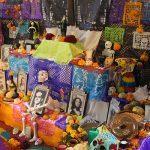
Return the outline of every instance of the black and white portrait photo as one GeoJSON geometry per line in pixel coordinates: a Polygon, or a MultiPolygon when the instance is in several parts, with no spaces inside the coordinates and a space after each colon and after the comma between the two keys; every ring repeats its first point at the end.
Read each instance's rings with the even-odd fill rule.
{"type": "MultiPolygon", "coordinates": [[[[49,89],[45,86],[41,85],[37,85],[34,90],[31,98],[30,107],[34,107],[35,108],[43,105],[47,103],[49,93],[49,89]]],[[[42,114],[43,112],[43,108],[39,109],[38,111],[35,111],[39,114],[42,114]]]]}
{"type": "Polygon", "coordinates": [[[150,119],[150,105],[145,105],[145,119],[144,117],[145,121],[148,121],[149,123],[150,119]]]}
{"type": "Polygon", "coordinates": [[[70,101],[69,104],[68,109],[68,113],[76,115],[83,116],[84,114],[85,106],[86,102],[86,98],[87,96],[84,91],[76,89],[73,89],[71,93],[70,101]]]}
{"type": "Polygon", "coordinates": [[[1,60],[4,62],[8,62],[8,61],[10,50],[12,47],[12,45],[2,45],[1,50],[1,60]]]}
{"type": "Polygon", "coordinates": [[[0,89],[5,92],[6,92],[7,88],[6,86],[6,82],[5,71],[0,70],[0,89]]]}

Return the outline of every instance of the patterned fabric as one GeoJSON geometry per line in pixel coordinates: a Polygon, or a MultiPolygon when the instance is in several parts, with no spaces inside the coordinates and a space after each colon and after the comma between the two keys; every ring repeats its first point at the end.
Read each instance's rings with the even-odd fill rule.
{"type": "Polygon", "coordinates": [[[2,11],[2,18],[7,19],[13,18],[12,17],[12,13],[11,12],[13,11],[13,7],[10,5],[3,4],[2,11]]]}
{"type": "Polygon", "coordinates": [[[123,44],[123,39],[125,31],[125,29],[124,28],[112,27],[105,27],[105,39],[110,41],[113,42],[119,42],[117,43],[123,44]]]}
{"type": "Polygon", "coordinates": [[[143,2],[142,15],[143,13],[142,19],[142,23],[148,25],[150,25],[150,2],[145,2],[144,4],[143,2]]]}
{"type": "Polygon", "coordinates": [[[141,2],[126,2],[124,10],[123,23],[125,25],[133,26],[137,26],[140,25],[141,14],[142,4],[141,2]]]}
{"type": "Polygon", "coordinates": [[[108,71],[106,71],[106,72],[102,74],[98,74],[93,72],[89,72],[83,69],[79,68],[75,66],[74,65],[73,77],[72,84],[73,88],[78,88],[83,90],[89,94],[88,97],[89,95],[89,100],[105,100],[106,96],[107,83],[108,79],[108,71]]]}
{"type": "Polygon", "coordinates": [[[23,57],[25,58],[20,57],[16,57],[12,55],[11,55],[9,59],[9,65],[11,70],[13,70],[16,74],[20,71],[18,70],[22,70],[27,73],[29,72],[29,57],[23,57]]]}
{"type": "Polygon", "coordinates": [[[109,1],[111,0],[81,0],[83,1],[79,0],[77,0],[75,6],[76,6],[75,10],[76,8],[76,16],[77,22],[79,26],[80,27],[85,29],[89,29],[92,28],[92,24],[94,23],[95,24],[96,22],[96,26],[98,26],[106,24],[106,19],[109,7],[109,1]]]}
{"type": "Polygon", "coordinates": [[[6,0],[6,3],[13,4],[23,3],[22,2],[22,0],[6,0]]]}
{"type": "Polygon", "coordinates": [[[30,19],[31,11],[31,3],[28,1],[24,0],[22,4],[21,5],[22,12],[21,13],[23,19],[30,19]]]}
{"type": "Polygon", "coordinates": [[[66,16],[67,4],[67,0],[42,0],[42,6],[43,18],[46,26],[49,27],[55,26],[58,25],[58,21],[59,23],[62,19],[65,14],[66,16]]]}
{"type": "Polygon", "coordinates": [[[110,12],[109,19],[109,23],[112,24],[122,24],[123,13],[124,7],[126,0],[112,0],[110,12]]]}
{"type": "Polygon", "coordinates": [[[71,84],[72,78],[72,74],[73,66],[71,65],[58,65],[55,63],[51,61],[41,59],[37,59],[32,57],[30,61],[29,79],[29,90],[33,90],[34,88],[38,83],[38,73],[40,70],[44,70],[48,71],[49,77],[48,81],[44,83],[46,85],[52,90],[51,95],[54,99],[58,99],[59,100],[61,99],[60,90],[63,89],[65,96],[64,100],[67,102],[69,101],[69,94],[71,90],[72,86],[71,84]]]}
{"type": "Polygon", "coordinates": [[[41,4],[40,0],[32,0],[31,3],[31,19],[42,19],[42,14],[40,4],[41,6],[41,4]]]}

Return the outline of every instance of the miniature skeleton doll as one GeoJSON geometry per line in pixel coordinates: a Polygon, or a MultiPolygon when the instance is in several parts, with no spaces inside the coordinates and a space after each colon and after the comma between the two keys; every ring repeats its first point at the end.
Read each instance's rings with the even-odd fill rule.
{"type": "Polygon", "coordinates": [[[113,57],[114,58],[115,51],[111,49],[112,45],[113,44],[109,41],[106,41],[105,44],[105,48],[102,52],[102,55],[108,57],[113,57]]]}
{"type": "MultiPolygon", "coordinates": [[[[39,138],[38,137],[38,129],[36,119],[37,118],[39,114],[41,114],[42,111],[40,110],[48,107],[50,106],[49,102],[45,104],[44,104],[40,102],[44,101],[43,95],[44,96],[43,92],[42,92],[39,90],[35,95],[33,91],[34,97],[33,95],[34,100],[34,104],[32,107],[31,103],[33,102],[30,103],[30,107],[28,103],[26,106],[27,108],[27,112],[25,113],[23,113],[22,117],[22,121],[23,129],[20,135],[19,136],[21,137],[26,135],[26,126],[25,121],[26,123],[26,117],[27,115],[31,115],[31,120],[33,124],[34,131],[34,135],[32,139],[30,139],[30,142],[35,142],[35,145],[38,145],[42,143],[41,139],[39,138]]],[[[48,80],[48,72],[44,70],[40,70],[42,71],[39,71],[38,76],[38,81],[39,83],[43,83],[48,80]]],[[[41,87],[41,89],[43,89],[47,91],[47,93],[49,93],[49,89],[45,86],[41,87]]],[[[48,96],[48,94],[45,95],[48,96]]],[[[35,90],[36,92],[36,89],[35,90]]]]}

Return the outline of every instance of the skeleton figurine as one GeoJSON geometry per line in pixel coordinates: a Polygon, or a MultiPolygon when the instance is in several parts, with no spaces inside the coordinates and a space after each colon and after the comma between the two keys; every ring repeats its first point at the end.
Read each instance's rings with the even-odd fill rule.
{"type": "Polygon", "coordinates": [[[102,51],[102,55],[107,57],[111,57],[114,58],[115,51],[111,49],[112,45],[113,44],[109,41],[106,41],[105,44],[105,49],[102,51]]]}
{"type": "MultiPolygon", "coordinates": [[[[43,105],[41,105],[41,101],[43,101],[43,95],[42,97],[43,93],[39,91],[35,94],[34,101],[34,107],[33,105],[32,107],[30,102],[30,105],[26,103],[27,111],[26,113],[23,113],[22,117],[22,121],[23,129],[20,135],[18,136],[21,137],[26,135],[26,126],[25,121],[26,123],[26,117],[27,115],[31,115],[31,121],[33,122],[34,134],[33,138],[29,140],[31,141],[29,142],[35,142],[35,145],[38,145],[42,143],[41,139],[39,138],[38,137],[37,131],[38,131],[36,119],[37,118],[39,113],[42,110],[40,109],[48,108],[50,104],[49,103],[49,102],[43,105]]],[[[38,76],[38,81],[39,83],[43,83],[48,80],[48,72],[44,70],[40,70],[42,71],[39,71],[38,76]]],[[[49,91],[46,86],[44,87],[49,91]]],[[[48,94],[47,95],[48,97],[48,94]]]]}

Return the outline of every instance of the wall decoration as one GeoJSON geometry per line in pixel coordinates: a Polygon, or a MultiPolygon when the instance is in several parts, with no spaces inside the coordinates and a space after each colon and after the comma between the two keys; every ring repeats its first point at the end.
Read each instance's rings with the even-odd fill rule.
{"type": "Polygon", "coordinates": [[[121,44],[123,44],[123,39],[125,31],[125,29],[124,28],[112,27],[105,27],[105,39],[112,42],[117,42],[121,44]]]}
{"type": "Polygon", "coordinates": [[[83,1],[77,0],[75,3],[75,9],[76,15],[75,13],[76,17],[77,23],[80,28],[87,29],[93,28],[93,24],[94,25],[97,27],[103,25],[105,25],[107,21],[106,18],[107,20],[107,15],[110,3],[110,1],[108,0],[81,0],[83,1]]]}
{"type": "Polygon", "coordinates": [[[150,50],[150,32],[145,32],[141,33],[135,32],[132,34],[134,35],[133,38],[133,48],[137,49],[150,50]]]}
{"type": "Polygon", "coordinates": [[[142,3],[140,2],[126,2],[124,9],[123,24],[125,25],[132,26],[136,26],[140,25],[141,15],[142,3]]]}
{"type": "MultiPolygon", "coordinates": [[[[31,98],[30,107],[36,108],[37,107],[42,106],[47,103],[48,98],[49,94],[49,89],[45,86],[41,85],[37,85],[34,90],[31,98]]],[[[36,112],[39,114],[42,114],[44,109],[45,108],[40,108],[42,109],[38,109],[36,112]]]]}
{"type": "Polygon", "coordinates": [[[19,94],[20,92],[24,94],[24,96],[27,92],[27,75],[24,71],[20,71],[18,74],[17,83],[17,90],[19,94]]]}
{"type": "Polygon", "coordinates": [[[122,20],[123,16],[123,13],[124,7],[126,0],[112,0],[110,11],[109,19],[109,23],[112,24],[122,24],[123,18],[122,20]]]}
{"type": "Polygon", "coordinates": [[[23,3],[21,5],[21,15],[23,19],[30,19],[31,13],[31,5],[30,1],[24,0],[23,1],[23,3]]]}
{"type": "Polygon", "coordinates": [[[146,25],[150,25],[150,0],[149,2],[145,2],[143,3],[142,12],[142,23],[146,25]]]}
{"type": "Polygon", "coordinates": [[[0,70],[0,90],[4,92],[6,92],[7,88],[6,86],[6,82],[5,71],[0,70]]]}
{"type": "Polygon", "coordinates": [[[68,109],[68,113],[76,115],[83,116],[84,114],[85,107],[87,94],[85,94],[85,92],[81,90],[77,89],[73,89],[71,92],[71,95],[69,104],[68,109]]]}

